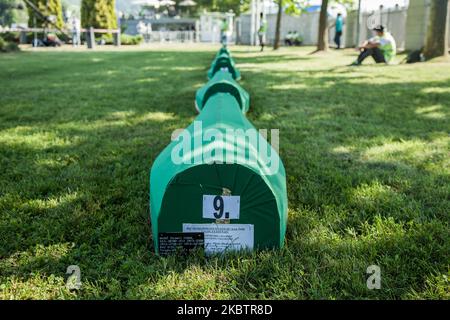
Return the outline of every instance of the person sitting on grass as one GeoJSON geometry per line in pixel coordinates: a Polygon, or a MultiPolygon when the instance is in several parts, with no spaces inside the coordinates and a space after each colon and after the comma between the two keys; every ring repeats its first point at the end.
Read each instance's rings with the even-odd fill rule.
{"type": "Polygon", "coordinates": [[[396,43],[394,38],[389,32],[385,31],[383,25],[377,25],[373,30],[376,34],[375,36],[362,44],[358,49],[360,53],[356,61],[351,64],[353,66],[359,66],[367,57],[372,56],[376,63],[384,63],[388,64],[391,63],[396,54],[396,43]]]}
{"type": "Polygon", "coordinates": [[[43,41],[43,42],[45,46],[58,47],[62,45],[62,41],[58,38],[56,34],[51,32],[49,33],[48,33],[43,41]]]}
{"type": "Polygon", "coordinates": [[[291,31],[289,31],[285,38],[285,45],[288,46],[292,46],[293,44],[293,32],[291,31]]]}

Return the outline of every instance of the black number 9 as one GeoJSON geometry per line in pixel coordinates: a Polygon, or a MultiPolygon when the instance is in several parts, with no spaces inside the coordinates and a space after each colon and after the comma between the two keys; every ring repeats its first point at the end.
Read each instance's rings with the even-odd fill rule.
{"type": "Polygon", "coordinates": [[[214,209],[218,211],[219,212],[214,212],[214,216],[216,219],[220,219],[223,215],[224,207],[224,201],[222,197],[220,196],[216,196],[213,201],[213,203],[214,209]]]}

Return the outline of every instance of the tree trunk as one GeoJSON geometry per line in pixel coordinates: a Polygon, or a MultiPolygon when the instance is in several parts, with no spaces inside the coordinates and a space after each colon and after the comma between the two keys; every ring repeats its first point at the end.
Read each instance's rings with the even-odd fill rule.
{"type": "Polygon", "coordinates": [[[320,16],[319,21],[319,33],[318,38],[317,51],[327,51],[329,46],[328,45],[328,29],[327,16],[328,0],[323,0],[321,6],[320,16]]]}
{"type": "Polygon", "coordinates": [[[280,40],[281,24],[281,20],[283,8],[283,0],[278,0],[278,10],[276,23],[276,27],[275,36],[274,45],[273,49],[276,50],[279,48],[280,44],[280,40]]]}
{"type": "Polygon", "coordinates": [[[424,51],[424,54],[427,60],[440,56],[447,56],[449,48],[448,45],[448,39],[449,19],[448,14],[449,8],[449,4],[448,0],[433,0],[432,2],[430,14],[430,19],[424,51]]]}

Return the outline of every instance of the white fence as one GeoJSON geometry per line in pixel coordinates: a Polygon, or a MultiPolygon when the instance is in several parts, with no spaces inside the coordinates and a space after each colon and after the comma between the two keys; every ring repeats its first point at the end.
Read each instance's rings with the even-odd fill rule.
{"type": "MultiPolygon", "coordinates": [[[[318,21],[319,15],[318,13],[306,13],[299,16],[294,16],[283,14],[281,29],[280,31],[281,39],[285,38],[289,31],[296,31],[304,38],[303,44],[310,45],[316,44],[317,40],[318,21]]],[[[250,44],[251,39],[250,30],[251,20],[250,15],[241,15],[238,21],[238,27],[237,42],[241,44],[250,44]]],[[[276,14],[270,14],[266,16],[268,27],[266,37],[266,43],[273,44],[275,36],[276,22],[276,14]]]]}
{"type": "MultiPolygon", "coordinates": [[[[428,15],[419,13],[429,9],[429,1],[425,0],[410,0],[410,8],[405,7],[383,8],[375,11],[362,13],[360,19],[360,28],[359,37],[357,40],[357,31],[358,19],[356,11],[348,12],[344,25],[342,44],[347,47],[352,47],[372,36],[372,28],[377,24],[382,24],[392,33],[397,42],[397,46],[401,49],[416,49],[415,42],[423,42],[425,39],[411,41],[415,37],[425,37],[428,15]],[[420,35],[412,34],[411,26],[422,31],[420,35]],[[408,15],[415,21],[407,21],[408,15]]],[[[319,12],[313,12],[311,13],[303,13],[298,16],[283,15],[281,27],[281,40],[283,41],[289,31],[297,31],[303,38],[303,45],[317,45],[318,31],[319,12]]],[[[243,44],[250,44],[250,15],[242,15],[238,21],[237,42],[243,44]]],[[[267,42],[273,45],[275,33],[276,19],[276,14],[267,15],[268,28],[267,35],[267,42]]],[[[330,43],[333,43],[334,29],[333,25],[334,21],[330,20],[329,37],[330,43]]]]}
{"type": "MultiPolygon", "coordinates": [[[[386,9],[362,13],[360,19],[360,32],[359,39],[357,39],[357,27],[358,21],[357,12],[350,12],[347,17],[345,30],[344,34],[346,46],[352,47],[373,36],[372,33],[372,29],[377,25],[384,25],[388,31],[391,32],[394,37],[399,48],[405,48],[406,34],[407,8],[389,8],[391,9],[386,9]]],[[[424,22],[418,21],[419,24],[424,22]]]]}
{"type": "MultiPolygon", "coordinates": [[[[405,38],[405,30],[407,14],[407,8],[395,8],[380,11],[364,13],[361,16],[361,24],[359,41],[356,38],[357,20],[357,16],[356,12],[350,12],[345,20],[343,43],[346,46],[353,46],[365,39],[371,37],[371,31],[370,27],[374,27],[376,23],[385,25],[390,32],[392,32],[400,48],[404,48],[405,38]]],[[[283,15],[281,25],[280,36],[282,43],[289,31],[297,31],[303,39],[303,45],[316,45],[318,36],[319,12],[314,12],[310,13],[303,13],[299,16],[283,15]]],[[[239,20],[238,37],[238,42],[242,44],[250,44],[250,15],[242,15],[239,20]]],[[[275,35],[276,21],[276,14],[267,15],[268,28],[267,35],[267,42],[273,44],[275,35]]],[[[334,20],[329,20],[329,41],[332,43],[335,31],[333,26],[334,20]]]]}
{"type": "Polygon", "coordinates": [[[168,43],[177,42],[186,42],[190,43],[196,41],[196,35],[195,31],[154,31],[142,34],[146,43],[155,42],[164,42],[168,43]]]}

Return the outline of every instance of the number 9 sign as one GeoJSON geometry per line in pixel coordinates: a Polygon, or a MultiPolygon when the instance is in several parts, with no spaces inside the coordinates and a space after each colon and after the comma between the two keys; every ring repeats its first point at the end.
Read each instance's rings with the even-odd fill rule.
{"type": "Polygon", "coordinates": [[[240,196],[209,195],[203,195],[203,218],[212,219],[239,219],[240,209],[240,196]]]}

